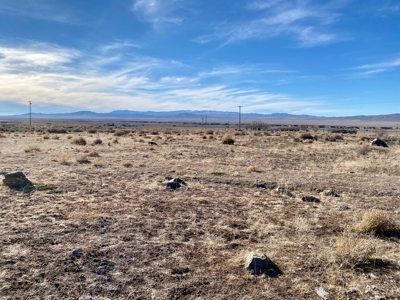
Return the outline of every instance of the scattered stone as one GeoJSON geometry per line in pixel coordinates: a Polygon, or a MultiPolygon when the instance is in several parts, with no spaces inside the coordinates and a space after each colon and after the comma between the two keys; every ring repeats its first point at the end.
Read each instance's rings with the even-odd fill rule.
{"type": "Polygon", "coordinates": [[[388,146],[385,142],[378,138],[377,138],[372,141],[372,145],[376,146],[385,147],[387,148],[388,146]]]}
{"type": "Polygon", "coordinates": [[[367,292],[372,291],[377,287],[373,285],[368,285],[367,284],[366,289],[367,292]]]}
{"type": "Polygon", "coordinates": [[[328,299],[329,294],[321,287],[316,287],[315,290],[318,296],[319,296],[324,299],[328,299]]]}
{"type": "Polygon", "coordinates": [[[167,185],[166,186],[172,189],[176,189],[181,188],[182,185],[187,186],[187,183],[183,180],[179,178],[166,177],[167,181],[162,183],[167,185]]]}
{"type": "Polygon", "coordinates": [[[32,182],[28,179],[26,177],[23,172],[18,172],[14,173],[2,174],[6,177],[3,180],[4,185],[5,185],[12,189],[17,190],[24,190],[33,188],[33,186],[32,182]]]}
{"type": "Polygon", "coordinates": [[[246,255],[245,269],[249,271],[251,271],[252,274],[256,275],[261,274],[263,269],[266,269],[270,261],[268,257],[264,255],[260,257],[255,256],[253,252],[251,252],[246,255]]]}
{"type": "Polygon", "coordinates": [[[78,249],[74,249],[72,252],[72,255],[77,256],[82,254],[83,253],[83,249],[81,248],[76,248],[78,249]]]}
{"type": "Polygon", "coordinates": [[[267,189],[267,187],[265,183],[257,183],[253,185],[254,188],[258,188],[267,189]]]}
{"type": "Polygon", "coordinates": [[[346,291],[345,294],[347,296],[349,296],[357,294],[357,290],[349,290],[351,291],[346,291]]]}
{"type": "Polygon", "coordinates": [[[323,196],[339,197],[339,195],[333,190],[331,189],[327,189],[322,192],[323,196]]]}
{"type": "Polygon", "coordinates": [[[149,145],[153,145],[157,146],[159,145],[155,142],[149,141],[151,142],[148,142],[149,145]]]}
{"type": "Polygon", "coordinates": [[[293,195],[290,191],[290,190],[282,186],[278,186],[275,190],[275,192],[279,193],[284,194],[290,197],[293,197],[293,195]]]}
{"type": "Polygon", "coordinates": [[[343,211],[346,210],[351,210],[349,209],[351,208],[346,205],[339,205],[339,210],[343,211]]]}
{"type": "Polygon", "coordinates": [[[303,196],[302,199],[302,201],[309,202],[319,203],[320,201],[319,199],[313,196],[303,196]]]}

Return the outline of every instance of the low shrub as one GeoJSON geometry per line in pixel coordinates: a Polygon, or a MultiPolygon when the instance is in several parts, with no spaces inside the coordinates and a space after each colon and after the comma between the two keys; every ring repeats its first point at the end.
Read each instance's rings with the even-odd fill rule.
{"type": "Polygon", "coordinates": [[[358,264],[366,262],[372,260],[373,256],[376,252],[376,248],[373,242],[371,237],[365,237],[353,232],[349,231],[345,231],[337,240],[336,245],[336,259],[342,267],[349,267],[351,268],[358,264]]]}
{"type": "Polygon", "coordinates": [[[99,138],[95,139],[92,143],[92,145],[98,145],[102,144],[102,140],[99,138]]]}
{"type": "Polygon", "coordinates": [[[72,140],[72,144],[79,145],[85,145],[87,144],[86,140],[82,137],[78,137],[80,138],[76,138],[72,140]]]}
{"type": "Polygon", "coordinates": [[[24,150],[26,154],[27,153],[32,153],[39,152],[42,150],[37,146],[29,146],[28,148],[24,150]]]}
{"type": "Polygon", "coordinates": [[[249,166],[247,169],[247,171],[248,173],[257,172],[258,170],[259,169],[255,166],[249,166]]]}
{"type": "Polygon", "coordinates": [[[85,154],[80,156],[76,159],[77,163],[82,164],[86,164],[91,163],[87,157],[87,154],[86,156],[85,154]]]}
{"type": "Polygon", "coordinates": [[[132,167],[133,165],[130,161],[126,160],[125,160],[121,162],[122,166],[127,167],[132,167]]]}
{"type": "Polygon", "coordinates": [[[222,138],[222,144],[233,145],[234,145],[235,141],[229,134],[225,134],[222,138]]]}
{"type": "Polygon", "coordinates": [[[394,221],[387,212],[379,210],[373,209],[365,212],[362,219],[354,228],[356,232],[363,233],[372,233],[383,234],[391,231],[397,229],[396,225],[394,221]]]}
{"type": "Polygon", "coordinates": [[[68,132],[65,128],[61,128],[54,127],[50,128],[47,130],[49,134],[50,133],[63,134],[69,133],[68,132]]]}
{"type": "Polygon", "coordinates": [[[130,132],[129,131],[123,130],[118,130],[113,134],[118,137],[126,135],[130,132]]]}

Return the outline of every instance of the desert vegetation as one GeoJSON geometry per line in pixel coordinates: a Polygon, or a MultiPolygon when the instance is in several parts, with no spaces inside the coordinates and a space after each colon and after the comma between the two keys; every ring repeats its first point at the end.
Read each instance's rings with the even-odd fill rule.
{"type": "Polygon", "coordinates": [[[35,187],[24,193],[0,184],[0,299],[320,299],[316,291],[323,289],[331,299],[399,299],[400,291],[399,165],[400,145],[398,137],[386,133],[389,149],[370,145],[376,133],[358,134],[271,131],[269,127],[239,132],[229,129],[214,128],[203,132],[197,128],[161,127],[121,128],[114,126],[76,124],[56,125],[37,124],[34,128],[12,125],[0,127],[1,170],[3,174],[23,171],[35,187]],[[244,268],[249,254],[268,257],[269,265],[255,275],[244,268]]]}

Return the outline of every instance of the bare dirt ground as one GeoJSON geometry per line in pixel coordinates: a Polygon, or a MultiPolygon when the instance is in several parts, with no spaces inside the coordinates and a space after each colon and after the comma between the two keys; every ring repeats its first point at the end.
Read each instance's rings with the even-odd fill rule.
{"type": "Polygon", "coordinates": [[[207,132],[196,129],[135,127],[118,129],[106,126],[80,128],[79,123],[66,129],[69,133],[49,133],[46,125],[35,125],[34,132],[25,127],[0,125],[0,169],[7,172],[23,171],[37,188],[32,192],[15,191],[0,185],[0,299],[322,299],[314,289],[321,286],[329,295],[327,299],[400,299],[400,239],[399,222],[400,170],[399,166],[400,144],[397,137],[387,138],[390,148],[370,147],[371,137],[356,135],[331,135],[320,132],[310,132],[313,140],[306,134],[279,132],[246,132],[242,135],[221,128],[207,132]],[[248,252],[268,256],[272,262],[263,274],[255,276],[243,268],[248,252]],[[160,183],[168,176],[186,180],[187,186],[173,190],[160,183]],[[369,214],[375,213],[389,225],[373,227],[369,214]],[[234,145],[222,144],[223,137],[228,132],[235,141],[234,145]],[[307,195],[320,199],[320,203],[301,201],[307,195]],[[338,197],[322,193],[328,189],[334,190],[338,197]],[[82,254],[73,255],[72,250],[82,248],[82,254]],[[78,137],[88,144],[79,146],[78,137]],[[158,145],[148,145],[151,140],[158,145]]]}

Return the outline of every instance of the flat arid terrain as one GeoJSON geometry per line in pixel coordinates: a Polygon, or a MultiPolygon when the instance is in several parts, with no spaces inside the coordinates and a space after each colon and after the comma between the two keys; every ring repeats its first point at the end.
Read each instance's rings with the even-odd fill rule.
{"type": "Polygon", "coordinates": [[[373,131],[354,134],[331,134],[323,131],[295,132],[273,131],[239,131],[217,128],[212,129],[138,126],[132,127],[79,124],[36,124],[32,127],[5,123],[0,125],[0,183],[7,173],[22,171],[34,186],[19,191],[0,184],[0,299],[312,299],[400,299],[400,139],[395,132],[373,131]],[[251,257],[268,257],[267,263],[256,272],[244,268],[251,257]],[[388,144],[388,148],[372,146],[370,141],[379,136],[388,144]]]}

